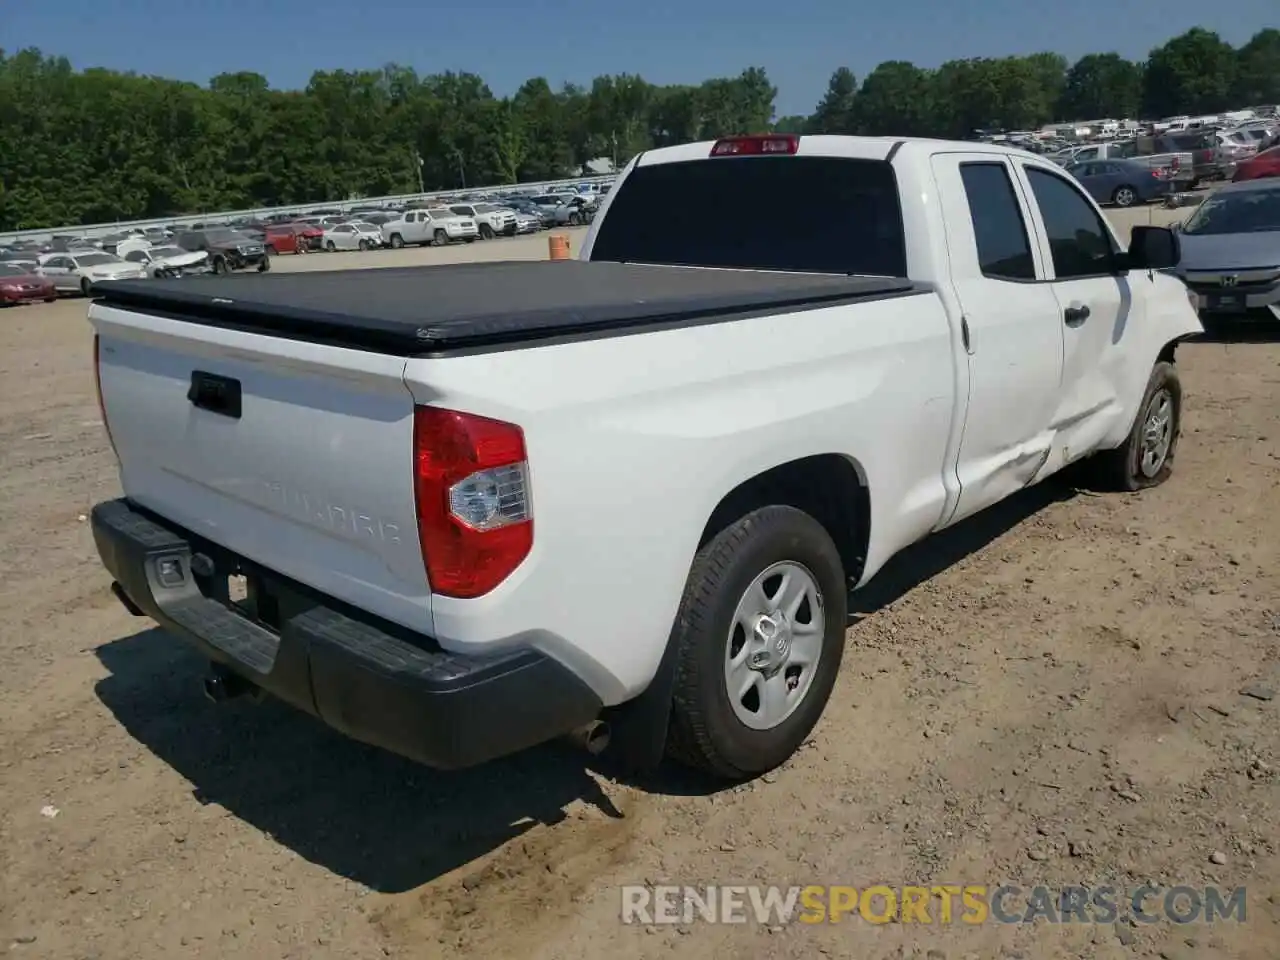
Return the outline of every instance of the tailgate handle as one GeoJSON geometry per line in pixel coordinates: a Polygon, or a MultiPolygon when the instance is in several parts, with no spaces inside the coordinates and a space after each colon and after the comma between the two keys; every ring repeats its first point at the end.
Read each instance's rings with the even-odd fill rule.
{"type": "Polygon", "coordinates": [[[239,380],[198,370],[192,372],[191,383],[187,396],[189,400],[195,407],[235,419],[241,419],[242,401],[241,384],[239,380]]]}

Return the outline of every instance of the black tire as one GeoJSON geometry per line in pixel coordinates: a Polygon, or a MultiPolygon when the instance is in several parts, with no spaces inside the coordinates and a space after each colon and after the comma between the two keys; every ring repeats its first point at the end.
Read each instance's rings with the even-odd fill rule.
{"type": "Polygon", "coordinates": [[[569,215],[568,220],[568,224],[571,226],[578,226],[581,222],[581,216],[575,212],[569,215]]]}
{"type": "Polygon", "coordinates": [[[257,268],[257,272],[262,273],[269,272],[271,268],[271,260],[269,256],[264,255],[257,268]]]}
{"type": "Polygon", "coordinates": [[[360,252],[367,252],[369,249],[369,245],[368,240],[362,239],[358,243],[358,248],[360,252]]]}
{"type": "Polygon", "coordinates": [[[400,249],[404,247],[404,241],[402,237],[399,233],[393,233],[390,238],[390,246],[394,249],[400,249]]]}
{"type": "Polygon", "coordinates": [[[1130,207],[1136,203],[1138,199],[1137,190],[1130,185],[1124,184],[1117,187],[1112,196],[1112,201],[1116,206],[1124,208],[1130,207]]]}
{"type": "Polygon", "coordinates": [[[158,268],[153,271],[153,277],[156,279],[162,279],[166,278],[167,274],[166,270],[162,268],[158,268]]]}
{"type": "Polygon", "coordinates": [[[446,231],[441,229],[434,231],[432,243],[435,246],[445,246],[448,242],[448,236],[446,231]]]}
{"type": "Polygon", "coordinates": [[[229,267],[225,258],[221,257],[215,257],[212,264],[213,272],[217,275],[226,275],[229,271],[229,267]]]}
{"type": "Polygon", "coordinates": [[[1172,473],[1180,433],[1182,390],[1175,366],[1171,363],[1162,361],[1155,364],[1129,435],[1119,447],[1096,454],[1086,462],[1088,477],[1092,484],[1102,489],[1126,492],[1132,492],[1156,486],[1166,481],[1172,473]],[[1170,403],[1167,448],[1157,467],[1143,463],[1149,422],[1163,395],[1170,403]]]}
{"type": "Polygon", "coordinates": [[[327,252],[333,253],[337,251],[336,244],[331,240],[327,241],[325,245],[327,252]]]}
{"type": "Polygon", "coordinates": [[[82,278],[80,285],[82,295],[86,297],[92,297],[92,285],[88,278],[82,278]]]}
{"type": "Polygon", "coordinates": [[[482,223],[479,228],[480,238],[486,240],[490,240],[494,238],[494,232],[488,223],[482,223]]]}
{"type": "Polygon", "coordinates": [[[838,550],[826,530],[811,516],[790,506],[768,506],[747,514],[711,539],[695,556],[669,641],[676,646],[677,662],[667,753],[672,759],[722,778],[738,780],[765,772],[785,762],[808,737],[828,701],[842,658],[847,615],[847,583],[838,550]],[[735,713],[727,691],[724,664],[737,605],[751,583],[774,564],[788,561],[802,565],[810,572],[821,593],[825,627],[813,680],[792,713],[771,729],[751,729],[735,713]]]}

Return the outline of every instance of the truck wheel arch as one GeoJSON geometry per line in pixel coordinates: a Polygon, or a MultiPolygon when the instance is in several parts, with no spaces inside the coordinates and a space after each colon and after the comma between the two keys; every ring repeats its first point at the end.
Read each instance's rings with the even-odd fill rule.
{"type": "Polygon", "coordinates": [[[843,455],[828,453],[801,458],[780,464],[753,476],[725,494],[712,512],[698,541],[698,550],[719,532],[747,513],[764,506],[779,505],[793,506],[815,518],[827,531],[839,549],[846,574],[851,584],[859,580],[864,569],[870,534],[870,494],[864,471],[859,463],[843,455]]]}

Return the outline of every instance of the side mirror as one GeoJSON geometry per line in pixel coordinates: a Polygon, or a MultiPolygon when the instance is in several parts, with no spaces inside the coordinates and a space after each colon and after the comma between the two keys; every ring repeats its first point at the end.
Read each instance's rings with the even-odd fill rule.
{"type": "Polygon", "coordinates": [[[1178,238],[1174,231],[1168,228],[1151,226],[1133,226],[1126,262],[1129,269],[1144,270],[1164,270],[1174,266],[1180,261],[1180,246],[1178,238]]]}

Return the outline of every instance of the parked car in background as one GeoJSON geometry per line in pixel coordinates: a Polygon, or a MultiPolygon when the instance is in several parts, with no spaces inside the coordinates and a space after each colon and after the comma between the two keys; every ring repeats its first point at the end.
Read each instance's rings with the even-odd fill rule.
{"type": "Polygon", "coordinates": [[[207,273],[211,270],[208,255],[205,251],[189,251],[173,244],[160,246],[137,246],[122,255],[127,262],[139,264],[145,267],[149,275],[156,278],[175,277],[207,273]]]}
{"type": "Polygon", "coordinates": [[[475,220],[481,239],[491,239],[497,236],[512,236],[518,231],[514,212],[492,203],[460,203],[450,205],[449,209],[456,215],[475,220]]]}
{"type": "Polygon", "coordinates": [[[367,250],[383,246],[384,242],[380,228],[375,225],[358,221],[352,221],[331,226],[325,229],[323,236],[324,248],[329,251],[367,250]]]}
{"type": "Polygon", "coordinates": [[[588,222],[585,199],[579,197],[562,194],[545,194],[532,197],[531,202],[551,224],[576,226],[588,222]]]}
{"type": "Polygon", "coordinates": [[[148,276],[145,267],[124,260],[114,254],[99,250],[89,251],[76,250],[71,252],[44,254],[39,261],[38,272],[50,280],[59,293],[80,293],[89,297],[96,282],[110,280],[139,279],[148,276]]]}
{"type": "Polygon", "coordinates": [[[1280,146],[1267,149],[1238,165],[1232,179],[1237,182],[1280,177],[1280,146]]]}
{"type": "Polygon", "coordinates": [[[1174,272],[1182,278],[1200,312],[1208,318],[1241,318],[1264,311],[1280,320],[1280,179],[1270,178],[1230,183],[1205,199],[1181,228],[1181,259],[1174,272]]]}
{"type": "Polygon", "coordinates": [[[270,269],[270,259],[261,240],[227,228],[186,231],[177,237],[176,245],[187,251],[202,251],[207,253],[213,272],[220,274],[252,268],[264,272],[270,269]]]}
{"type": "Polygon", "coordinates": [[[1127,207],[1165,197],[1172,191],[1172,182],[1167,168],[1153,168],[1134,160],[1096,160],[1070,164],[1064,168],[1074,176],[1097,202],[1122,207],[1127,207]]]}
{"type": "Polygon", "coordinates": [[[0,262],[0,306],[13,306],[18,304],[38,301],[51,302],[57,298],[57,291],[53,281],[33,271],[7,262],[0,262]]]}
{"type": "Polygon", "coordinates": [[[388,245],[397,249],[409,244],[441,246],[453,241],[474,242],[479,236],[478,227],[474,219],[457,215],[445,206],[437,208],[408,210],[395,220],[389,221],[381,226],[380,233],[388,245]]]}

